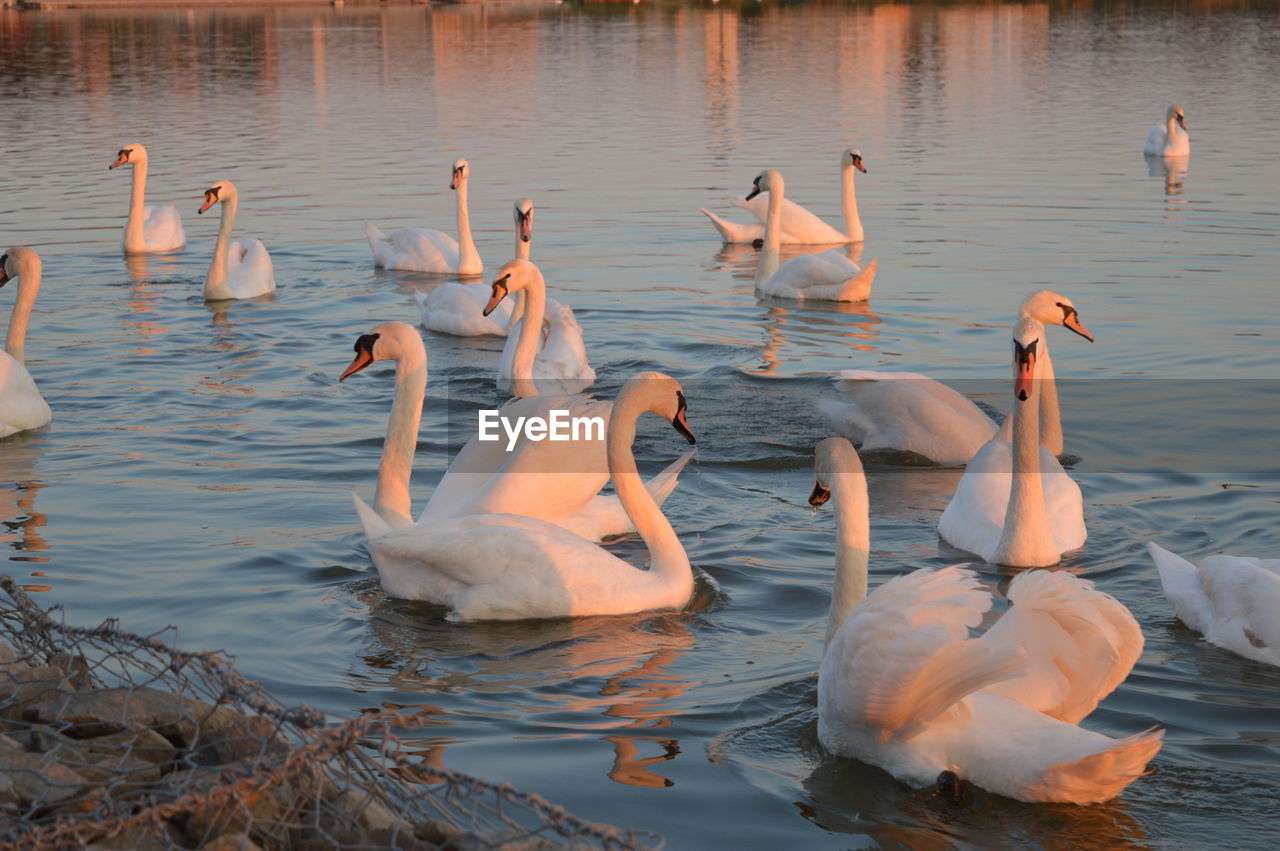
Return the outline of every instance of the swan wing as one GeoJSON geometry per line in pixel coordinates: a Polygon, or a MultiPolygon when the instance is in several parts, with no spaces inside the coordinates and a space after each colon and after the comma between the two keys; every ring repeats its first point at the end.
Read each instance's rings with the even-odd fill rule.
{"type": "Polygon", "coordinates": [[[547,304],[545,337],[535,361],[534,378],[555,380],[580,379],[586,382],[585,386],[589,386],[594,380],[596,371],[589,365],[581,329],[571,308],[562,304],[554,306],[547,304]]]}
{"type": "Polygon", "coordinates": [[[183,247],[187,243],[179,211],[175,205],[153,206],[148,205],[143,208],[143,228],[146,247],[149,252],[167,251],[183,247]]]}
{"type": "MultiPolygon", "coordinates": [[[[635,532],[635,527],[615,494],[596,494],[572,516],[565,519],[560,525],[589,540],[598,541],[635,532]]],[[[659,473],[645,483],[646,488],[658,506],[662,506],[678,483],[679,473],[693,456],[696,450],[688,450],[659,473]]]]}
{"type": "Polygon", "coordinates": [[[814,255],[804,254],[788,259],[764,282],[757,287],[760,293],[773,296],[791,298],[819,297],[819,291],[840,285],[857,275],[861,269],[838,250],[814,255]]]}
{"type": "Polygon", "coordinates": [[[763,239],[764,225],[756,223],[741,224],[722,219],[705,208],[700,208],[701,212],[707,216],[720,234],[725,244],[749,244],[763,239]]]}
{"type": "Polygon", "coordinates": [[[917,570],[882,585],[853,610],[832,639],[823,660],[819,677],[819,702],[822,725],[828,728],[871,729],[881,741],[908,741],[971,693],[1022,672],[1026,655],[1011,645],[968,638],[970,629],[978,626],[992,601],[972,571],[954,566],[939,570],[917,570]]]}
{"type": "Polygon", "coordinates": [[[0,438],[22,431],[42,427],[52,420],[51,410],[25,366],[6,352],[0,349],[0,438]]]}
{"type": "Polygon", "coordinates": [[[263,295],[276,289],[272,261],[263,243],[255,238],[245,238],[231,242],[229,249],[226,276],[227,286],[232,298],[245,299],[263,295]]]}
{"type": "Polygon", "coordinates": [[[1009,586],[1008,597],[1012,607],[981,638],[985,641],[999,642],[1024,649],[1030,662],[1022,676],[997,683],[985,689],[1073,725],[1084,718],[1129,675],[1144,646],[1140,627],[1127,608],[1109,595],[1097,590],[1092,582],[1062,571],[1032,570],[1018,574],[1009,586]]]}
{"type": "Polygon", "coordinates": [[[454,282],[444,282],[425,292],[414,292],[420,310],[422,325],[429,330],[456,336],[506,336],[512,308],[508,300],[503,300],[488,317],[484,316],[482,311],[487,304],[489,289],[481,284],[465,284],[454,282]]]}
{"type": "MultiPolygon", "coordinates": [[[[784,196],[781,213],[782,244],[810,244],[815,245],[839,243],[846,243],[850,241],[847,235],[834,228],[804,207],[784,196]]],[[[766,222],[768,213],[768,193],[764,192],[749,201],[735,199],[736,205],[753,213],[762,225],[766,222]]]]}
{"type": "Polygon", "coordinates": [[[375,264],[383,268],[434,273],[456,272],[459,266],[459,247],[454,238],[440,231],[427,228],[411,228],[398,230],[386,236],[371,225],[366,225],[375,264]]]}

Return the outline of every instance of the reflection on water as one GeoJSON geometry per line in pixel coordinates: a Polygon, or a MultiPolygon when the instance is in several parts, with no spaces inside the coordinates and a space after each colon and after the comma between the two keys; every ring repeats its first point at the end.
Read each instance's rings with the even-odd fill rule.
{"type": "Polygon", "coordinates": [[[1184,190],[1184,184],[1189,167],[1190,156],[1146,156],[1149,176],[1156,178],[1164,178],[1164,193],[1168,196],[1181,195],[1184,190]]]}
{"type": "MultiPolygon", "coordinates": [[[[501,5],[0,11],[0,87],[11,132],[0,141],[0,231],[41,248],[46,281],[33,315],[27,362],[55,412],[48,430],[0,442],[0,549],[78,624],[116,617],[139,632],[178,622],[187,647],[224,648],[283,697],[346,714],[371,705],[419,706],[431,719],[414,742],[431,760],[538,792],[591,819],[663,830],[674,847],[901,844],[1099,844],[1266,845],[1279,801],[1280,674],[1212,647],[1176,624],[1142,548],[1150,538],[1187,555],[1280,552],[1277,471],[1267,464],[1276,395],[1277,367],[1277,220],[1273,213],[1280,114],[1256,106],[1280,76],[1280,13],[1269,3],[917,2],[501,5]],[[1155,770],[1109,807],[1063,810],[983,798],[957,814],[863,766],[824,759],[813,741],[814,686],[832,574],[832,516],[808,511],[813,446],[829,429],[813,408],[845,367],[920,371],[1005,408],[1011,312],[1031,288],[1070,295],[1099,342],[1060,353],[1064,424],[1086,501],[1089,542],[1068,564],[1133,609],[1148,643],[1135,675],[1087,723],[1110,734],[1168,727],[1155,770]],[[638,369],[666,370],[685,385],[700,449],[665,508],[693,563],[723,589],[688,613],[538,625],[450,625],[435,610],[388,601],[371,577],[349,493],[370,494],[387,417],[388,385],[337,386],[354,338],[384,320],[417,321],[414,294],[440,279],[371,269],[362,221],[453,228],[454,198],[442,176],[458,155],[472,162],[471,217],[478,249],[490,272],[510,256],[512,198],[538,200],[538,260],[553,296],[574,307],[603,399],[638,369]],[[758,300],[752,285],[759,251],[721,245],[697,208],[742,192],[760,170],[776,167],[817,216],[839,221],[831,154],[852,143],[875,159],[859,208],[880,272],[870,301],[851,305],[758,300]],[[134,139],[148,145],[154,202],[199,197],[211,174],[229,174],[253,200],[240,225],[270,246],[280,288],[272,301],[206,304],[199,296],[214,238],[211,225],[178,254],[119,259],[127,187],[110,178],[101,156],[134,139]],[[1137,161],[1153,108],[1178,100],[1199,115],[1196,165],[1137,161]],[[703,758],[718,736],[732,741],[721,760],[703,758]],[[1205,61],[1169,62],[1170,48],[1205,61]]],[[[476,409],[503,401],[493,382],[502,340],[426,334],[432,375],[413,482],[419,505],[473,430],[476,409]]],[[[954,559],[934,530],[960,471],[870,467],[875,582],[954,559]]],[[[636,442],[641,469],[656,471],[671,459],[670,434],[656,426],[636,442]]],[[[783,259],[820,247],[783,246],[783,259]]]]}

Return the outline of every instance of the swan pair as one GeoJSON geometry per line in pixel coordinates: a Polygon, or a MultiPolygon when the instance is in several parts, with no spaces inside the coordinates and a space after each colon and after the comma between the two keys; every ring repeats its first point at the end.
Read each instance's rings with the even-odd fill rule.
{"type": "MultiPolygon", "coordinates": [[[[866,173],[861,152],[856,148],[848,148],[840,157],[841,196],[845,230],[840,232],[803,207],[787,199],[781,199],[778,227],[779,244],[821,245],[864,241],[864,233],[857,207],[854,182],[855,170],[866,173]]],[[[723,220],[704,208],[700,209],[711,221],[727,244],[747,243],[753,244],[764,240],[768,218],[769,201],[753,195],[744,200],[735,200],[736,205],[753,213],[760,222],[746,225],[723,220]]]]}
{"type": "Polygon", "coordinates": [[[879,766],[904,783],[923,788],[935,783],[954,794],[961,780],[1021,801],[1087,804],[1109,800],[1142,775],[1161,745],[1163,731],[1152,729],[1118,740],[1077,726],[1129,675],[1144,646],[1140,628],[1127,608],[1089,582],[1064,572],[1030,571],[1015,576],[1007,591],[1012,607],[978,639],[969,637],[992,606],[992,597],[974,573],[958,565],[938,570],[921,569],[893,579],[866,596],[870,542],[866,478],[856,452],[844,438],[830,438],[817,446],[815,469],[818,482],[809,501],[816,507],[831,497],[837,516],[836,570],[824,652],[818,677],[819,739],[826,750],[879,766]]]}
{"type": "MultiPolygon", "coordinates": [[[[644,372],[627,381],[614,404],[577,402],[577,410],[603,414],[608,420],[606,441],[528,444],[504,461],[475,439],[460,452],[417,524],[410,520],[409,482],[427,378],[427,354],[417,331],[403,323],[385,323],[357,340],[354,360],[341,375],[340,381],[380,360],[396,360],[396,388],[373,508],[354,498],[382,584],[389,595],[447,605],[456,620],[515,619],[615,614],[684,606],[690,600],[694,583],[688,557],[655,499],[669,493],[679,468],[675,464],[647,486],[639,478],[631,448],[637,419],[646,411],[660,414],[691,442],[682,388],[672,377],[644,372]],[[652,560],[646,572],[617,558],[583,536],[619,532],[617,511],[608,507],[611,498],[648,545],[652,560]],[[605,459],[617,493],[613,498],[596,495],[605,478],[599,472],[605,459]],[[577,458],[577,464],[562,468],[561,461],[577,458]]],[[[517,399],[502,410],[528,414],[538,403],[571,406],[570,400],[517,399]]]]}
{"type": "Polygon", "coordinates": [[[786,298],[852,302],[867,300],[875,278],[877,261],[872,259],[863,270],[850,257],[847,248],[836,248],[814,255],[804,254],[794,257],[779,265],[785,185],[781,174],[773,169],[756,176],[747,200],[755,199],[762,192],[769,192],[762,251],[755,276],[755,290],[758,295],[786,298]]]}
{"type": "Polygon", "coordinates": [[[456,193],[456,223],[459,236],[457,240],[438,230],[427,228],[408,228],[395,231],[388,236],[371,223],[366,222],[366,234],[376,267],[391,269],[433,273],[451,273],[463,275],[479,275],[483,273],[483,264],[476,248],[471,232],[467,199],[467,188],[470,172],[469,162],[459,158],[453,165],[450,187],[456,193]]]}
{"type": "Polygon", "coordinates": [[[1150,130],[1144,148],[1144,155],[1170,157],[1189,156],[1191,149],[1182,106],[1176,105],[1169,106],[1164,123],[1153,126],[1150,130]]]}
{"type": "Polygon", "coordinates": [[[204,192],[204,201],[197,211],[201,215],[215,204],[221,204],[221,221],[212,259],[204,286],[204,298],[209,301],[255,298],[276,290],[272,260],[260,239],[249,238],[233,241],[231,237],[238,208],[238,190],[231,181],[219,180],[204,192]]]}
{"type": "MultiPolygon", "coordinates": [[[[503,303],[488,316],[482,314],[490,294],[488,288],[474,284],[444,282],[425,293],[415,293],[422,319],[423,326],[429,330],[456,336],[507,336],[520,317],[522,310],[512,302],[503,303]]],[[[533,202],[526,197],[515,202],[513,213],[515,236],[515,258],[528,260],[530,256],[534,210],[533,202]]],[[[559,311],[560,305],[554,299],[547,299],[548,311],[559,311]]]]}
{"type": "MultiPolygon", "coordinates": [[[[819,400],[818,407],[835,429],[865,451],[888,449],[915,454],[933,463],[947,465],[965,464],[1001,430],[986,414],[962,394],[939,382],[916,373],[895,373],[848,369],[837,374],[836,385],[851,401],[819,400]]],[[[1076,308],[1070,299],[1048,289],[1028,294],[1019,307],[1018,316],[1047,325],[1061,325],[1092,342],[1094,338],[1081,322],[1076,308]]],[[[1056,382],[1046,339],[1039,344],[1041,441],[1054,456],[1061,455],[1063,446],[1056,382]]],[[[1001,439],[1008,440],[1009,418],[1001,439]]]]}
{"type": "Polygon", "coordinates": [[[39,428],[49,423],[53,417],[50,409],[24,365],[25,341],[29,318],[42,280],[42,260],[35,251],[26,247],[13,247],[0,256],[0,289],[11,280],[17,280],[15,303],[10,316],[4,350],[0,352],[0,438],[23,431],[39,428]]]}

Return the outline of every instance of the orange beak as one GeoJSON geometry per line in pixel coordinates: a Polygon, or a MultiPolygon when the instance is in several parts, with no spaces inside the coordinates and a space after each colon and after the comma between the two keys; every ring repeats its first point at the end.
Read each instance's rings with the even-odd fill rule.
{"type": "Polygon", "coordinates": [[[531,221],[529,216],[521,214],[519,218],[517,229],[519,239],[523,242],[530,242],[531,238],[531,221]]]}
{"type": "Polygon", "coordinates": [[[120,151],[117,158],[108,168],[111,170],[117,167],[128,163],[128,159],[127,155],[124,151],[120,151]]]}
{"type": "Polygon", "coordinates": [[[1029,397],[1031,392],[1034,373],[1035,353],[1028,353],[1025,360],[1020,360],[1017,366],[1015,378],[1015,397],[1021,401],[1026,401],[1029,397]]]}
{"type": "Polygon", "coordinates": [[[815,486],[808,499],[809,503],[813,508],[817,508],[825,504],[830,498],[830,490],[820,482],[815,482],[815,486]]]}
{"type": "Polygon", "coordinates": [[[205,200],[198,210],[198,214],[201,214],[206,211],[218,201],[218,195],[210,189],[205,192],[205,200]]]}
{"type": "Polygon", "coordinates": [[[338,380],[341,382],[351,375],[366,368],[374,362],[371,351],[361,350],[357,352],[355,357],[349,366],[343,371],[338,380]]]}
{"type": "Polygon", "coordinates": [[[1063,325],[1091,342],[1094,342],[1094,338],[1090,332],[1083,326],[1079,319],[1077,314],[1074,312],[1064,318],[1063,325]]]}

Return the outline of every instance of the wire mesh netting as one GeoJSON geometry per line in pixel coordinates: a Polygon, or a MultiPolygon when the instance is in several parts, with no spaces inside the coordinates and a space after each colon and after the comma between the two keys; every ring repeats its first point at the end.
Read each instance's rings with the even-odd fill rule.
{"type": "Polygon", "coordinates": [[[123,631],[113,619],[95,628],[68,627],[43,610],[8,576],[0,577],[0,610],[0,846],[30,848],[83,847],[144,849],[409,848],[483,849],[488,848],[660,848],[664,840],[654,834],[587,822],[536,795],[429,765],[407,754],[396,732],[421,726],[418,718],[398,711],[369,712],[339,724],[308,706],[286,708],[215,653],[180,651],[164,640],[172,629],[148,637],[123,631]]]}

